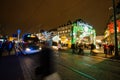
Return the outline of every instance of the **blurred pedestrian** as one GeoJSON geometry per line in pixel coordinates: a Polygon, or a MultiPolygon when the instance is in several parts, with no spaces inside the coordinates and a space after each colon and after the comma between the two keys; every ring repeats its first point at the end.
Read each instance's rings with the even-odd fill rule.
{"type": "Polygon", "coordinates": [[[108,45],[109,50],[109,54],[112,55],[114,51],[114,45],[112,43],[108,45]]]}
{"type": "Polygon", "coordinates": [[[1,40],[0,42],[0,58],[2,56],[3,50],[3,44],[1,40]]]}
{"type": "Polygon", "coordinates": [[[75,47],[75,53],[78,53],[79,48],[79,44],[80,43],[76,42],[75,47]]]}
{"type": "Polygon", "coordinates": [[[17,52],[16,49],[16,45],[15,40],[12,41],[13,47],[13,49],[16,55],[17,52]]]}
{"type": "Polygon", "coordinates": [[[84,55],[83,44],[81,42],[78,47],[79,49],[78,54],[80,54],[84,55]]]}
{"type": "Polygon", "coordinates": [[[72,44],[71,46],[72,52],[73,55],[75,52],[75,48],[76,50],[75,45],[76,44],[72,44]]]}
{"type": "Polygon", "coordinates": [[[8,48],[6,48],[8,52],[8,55],[11,55],[11,52],[13,48],[13,44],[12,41],[7,41],[6,43],[6,47],[8,48]]]}
{"type": "Polygon", "coordinates": [[[107,57],[108,51],[108,44],[105,44],[103,45],[105,57],[107,57]]]}
{"type": "Polygon", "coordinates": [[[90,47],[90,54],[93,55],[94,55],[93,50],[95,49],[95,45],[93,44],[94,43],[90,44],[91,49],[90,47]]]}
{"type": "Polygon", "coordinates": [[[54,56],[55,54],[52,48],[48,47],[45,47],[45,45],[39,53],[40,59],[39,57],[40,61],[39,59],[40,64],[39,67],[37,67],[35,71],[36,73],[36,75],[40,75],[41,79],[39,80],[60,80],[60,79],[61,78],[57,77],[58,79],[47,79],[50,78],[50,75],[52,78],[53,74],[54,74],[58,76],[59,76],[57,72],[56,73],[55,64],[55,60],[54,56]]]}
{"type": "Polygon", "coordinates": [[[59,40],[58,45],[58,56],[60,56],[61,52],[60,54],[61,48],[61,42],[59,40]]]}

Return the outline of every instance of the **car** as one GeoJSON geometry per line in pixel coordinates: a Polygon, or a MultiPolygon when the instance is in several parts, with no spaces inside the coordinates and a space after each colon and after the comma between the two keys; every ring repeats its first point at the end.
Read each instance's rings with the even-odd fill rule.
{"type": "Polygon", "coordinates": [[[53,41],[52,44],[52,48],[57,51],[58,49],[58,43],[53,41]]]}

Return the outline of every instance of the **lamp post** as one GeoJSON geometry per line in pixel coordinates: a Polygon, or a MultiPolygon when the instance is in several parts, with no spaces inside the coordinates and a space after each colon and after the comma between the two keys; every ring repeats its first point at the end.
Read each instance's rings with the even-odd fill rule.
{"type": "Polygon", "coordinates": [[[73,31],[73,24],[72,26],[72,37],[71,42],[73,45],[73,36],[74,38],[73,31]]]}
{"type": "Polygon", "coordinates": [[[117,31],[116,18],[116,11],[115,4],[115,0],[111,0],[113,1],[113,10],[114,22],[114,32],[115,44],[115,57],[118,57],[118,42],[117,35],[117,31]]]}
{"type": "Polygon", "coordinates": [[[21,31],[20,29],[17,30],[18,36],[18,43],[20,40],[20,38],[19,40],[21,31]]]}

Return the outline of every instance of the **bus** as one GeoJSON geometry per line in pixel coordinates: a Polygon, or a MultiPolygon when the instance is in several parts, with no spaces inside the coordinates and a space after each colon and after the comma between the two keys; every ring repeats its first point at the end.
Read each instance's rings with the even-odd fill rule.
{"type": "Polygon", "coordinates": [[[23,54],[31,54],[39,52],[41,49],[40,45],[39,44],[40,42],[38,38],[35,34],[24,34],[22,37],[22,42],[23,54]]]}

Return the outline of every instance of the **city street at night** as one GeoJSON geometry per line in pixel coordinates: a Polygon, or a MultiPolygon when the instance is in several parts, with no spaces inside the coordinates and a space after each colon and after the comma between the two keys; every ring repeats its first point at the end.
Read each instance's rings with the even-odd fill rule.
{"type": "Polygon", "coordinates": [[[120,0],[0,0],[0,80],[120,80],[120,0]]]}

